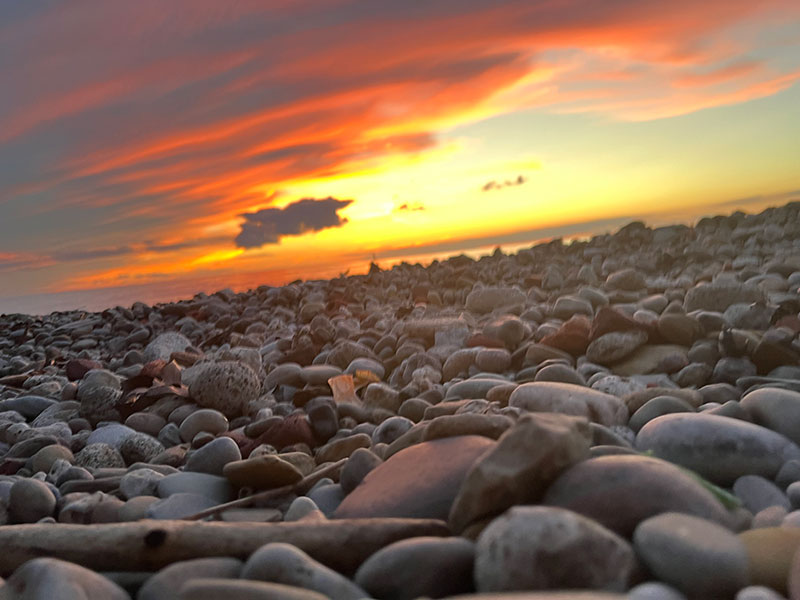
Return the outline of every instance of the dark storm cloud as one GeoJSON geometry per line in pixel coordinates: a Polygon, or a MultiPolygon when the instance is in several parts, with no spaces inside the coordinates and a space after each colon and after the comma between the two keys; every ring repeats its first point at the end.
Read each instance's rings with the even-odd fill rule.
{"type": "Polygon", "coordinates": [[[306,198],[282,208],[270,208],[251,213],[245,213],[241,215],[246,221],[242,223],[240,232],[235,239],[236,245],[243,248],[253,248],[278,243],[282,237],[314,232],[333,227],[339,227],[348,222],[346,218],[339,216],[337,212],[352,203],[352,200],[339,200],[329,197],[321,200],[306,198]]]}

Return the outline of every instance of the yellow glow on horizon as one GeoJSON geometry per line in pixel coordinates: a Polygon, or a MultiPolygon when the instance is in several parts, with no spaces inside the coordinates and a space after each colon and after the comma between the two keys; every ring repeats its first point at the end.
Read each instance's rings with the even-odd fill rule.
{"type": "Polygon", "coordinates": [[[230,250],[216,250],[192,260],[189,264],[195,266],[219,262],[224,262],[237,257],[244,253],[245,250],[241,248],[230,250]]]}

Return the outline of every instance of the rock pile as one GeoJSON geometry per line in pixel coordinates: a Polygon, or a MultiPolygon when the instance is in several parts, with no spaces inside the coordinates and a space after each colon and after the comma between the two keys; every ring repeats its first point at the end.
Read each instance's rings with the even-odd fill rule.
{"type": "Polygon", "coordinates": [[[426,266],[404,264],[364,275],[207,295],[155,307],[139,303],[95,313],[76,311],[37,317],[16,314],[0,316],[0,549],[1,598],[257,599],[494,597],[504,591],[535,599],[800,599],[800,202],[762,212],[701,219],[694,227],[629,224],[614,234],[567,244],[558,239],[508,256],[499,251],[478,260],[460,256],[426,266]]]}

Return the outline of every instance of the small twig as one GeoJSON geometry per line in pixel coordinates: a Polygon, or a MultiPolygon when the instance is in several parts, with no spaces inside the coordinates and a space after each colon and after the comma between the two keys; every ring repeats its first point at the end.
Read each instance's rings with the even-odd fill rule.
{"type": "Polygon", "coordinates": [[[231,508],[239,508],[246,507],[257,501],[269,500],[293,493],[305,493],[322,478],[338,473],[347,461],[347,457],[314,472],[293,484],[261,492],[242,498],[218,505],[181,519],[191,521],[198,520],[215,515],[231,508]]]}

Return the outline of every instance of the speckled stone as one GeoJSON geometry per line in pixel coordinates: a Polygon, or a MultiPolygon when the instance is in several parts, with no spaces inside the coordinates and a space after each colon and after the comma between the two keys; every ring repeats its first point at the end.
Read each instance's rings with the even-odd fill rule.
{"type": "Polygon", "coordinates": [[[247,366],[242,363],[232,361],[205,364],[189,387],[190,396],[202,407],[216,409],[228,417],[238,416],[246,412],[249,403],[258,398],[260,391],[260,383],[257,375],[247,366]]]}

